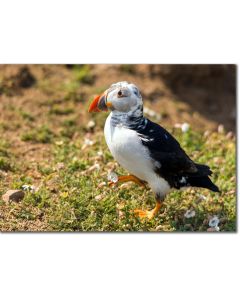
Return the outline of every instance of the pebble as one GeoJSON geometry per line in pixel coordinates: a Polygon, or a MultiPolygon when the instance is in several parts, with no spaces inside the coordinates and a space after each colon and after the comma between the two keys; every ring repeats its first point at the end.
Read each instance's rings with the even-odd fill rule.
{"type": "Polygon", "coordinates": [[[100,165],[97,163],[94,164],[94,165],[87,169],[89,170],[86,171],[91,172],[95,170],[100,170],[100,165]]]}
{"type": "Polygon", "coordinates": [[[231,131],[227,133],[226,138],[228,139],[232,139],[234,135],[232,131],[231,131]]]}
{"type": "Polygon", "coordinates": [[[218,232],[220,230],[218,226],[214,227],[211,227],[207,229],[207,232],[218,232]]]}
{"type": "Polygon", "coordinates": [[[0,177],[4,177],[7,176],[7,172],[0,170],[0,177]]]}
{"type": "Polygon", "coordinates": [[[95,200],[98,201],[102,200],[104,197],[104,195],[102,194],[95,196],[95,200]]]}
{"type": "Polygon", "coordinates": [[[208,130],[207,129],[204,133],[204,137],[208,137],[210,135],[210,131],[208,130]]]}
{"type": "Polygon", "coordinates": [[[64,169],[65,166],[63,162],[58,162],[56,166],[56,168],[57,170],[64,169]]]}
{"type": "Polygon", "coordinates": [[[100,188],[104,186],[106,186],[106,182],[101,182],[100,184],[99,182],[98,188],[100,188]]]}
{"type": "Polygon", "coordinates": [[[2,197],[3,201],[8,202],[12,201],[16,202],[20,202],[24,197],[25,193],[21,190],[8,190],[2,197]]]}

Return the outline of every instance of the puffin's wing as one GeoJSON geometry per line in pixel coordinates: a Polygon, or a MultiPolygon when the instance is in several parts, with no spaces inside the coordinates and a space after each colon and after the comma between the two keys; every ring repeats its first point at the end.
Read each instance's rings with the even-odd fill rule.
{"type": "Polygon", "coordinates": [[[168,132],[164,128],[159,125],[148,120],[146,127],[143,129],[138,130],[138,134],[144,146],[148,147],[151,157],[155,161],[156,170],[158,168],[167,173],[176,175],[180,174],[187,173],[193,174],[198,172],[198,169],[193,161],[189,158],[176,139],[168,132]]]}
{"type": "Polygon", "coordinates": [[[140,138],[144,146],[148,148],[150,155],[153,160],[154,167],[154,171],[162,177],[167,180],[170,185],[178,189],[185,186],[193,186],[206,188],[218,193],[219,191],[218,187],[211,181],[209,177],[212,173],[209,167],[205,165],[194,163],[187,155],[173,136],[160,126],[148,120],[146,126],[137,131],[140,138]]]}

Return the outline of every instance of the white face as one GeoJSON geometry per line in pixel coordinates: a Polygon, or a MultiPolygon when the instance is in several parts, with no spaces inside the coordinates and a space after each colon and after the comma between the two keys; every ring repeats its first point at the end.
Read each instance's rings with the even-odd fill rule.
{"type": "Polygon", "coordinates": [[[111,107],[110,109],[114,111],[125,112],[129,112],[135,109],[140,105],[142,106],[142,98],[139,89],[133,84],[123,81],[125,82],[119,82],[112,85],[111,86],[106,92],[106,103],[111,103],[111,107]]]}

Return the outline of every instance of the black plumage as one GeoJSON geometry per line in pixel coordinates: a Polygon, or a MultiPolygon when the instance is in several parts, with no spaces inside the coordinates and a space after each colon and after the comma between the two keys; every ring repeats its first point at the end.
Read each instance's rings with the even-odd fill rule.
{"type": "Polygon", "coordinates": [[[155,163],[155,172],[165,179],[169,184],[172,187],[179,189],[183,187],[192,186],[206,188],[215,192],[219,192],[218,187],[213,183],[209,177],[213,173],[207,165],[199,164],[192,161],[182,148],[179,143],[169,132],[159,125],[145,118],[146,121],[144,122],[145,126],[138,126],[132,130],[136,130],[142,142],[142,144],[148,148],[151,157],[155,163]]]}

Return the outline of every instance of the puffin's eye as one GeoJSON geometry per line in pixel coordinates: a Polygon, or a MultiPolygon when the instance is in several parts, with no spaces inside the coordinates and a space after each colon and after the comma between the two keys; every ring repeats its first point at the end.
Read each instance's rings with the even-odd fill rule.
{"type": "Polygon", "coordinates": [[[122,97],[120,96],[122,96],[122,91],[120,89],[118,92],[118,96],[122,97]]]}
{"type": "Polygon", "coordinates": [[[134,94],[137,96],[139,96],[138,90],[134,89],[134,94]]]}

